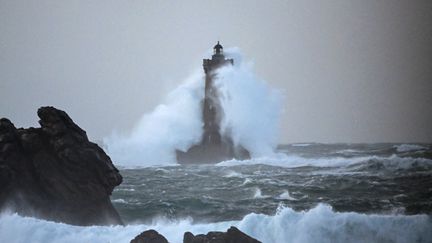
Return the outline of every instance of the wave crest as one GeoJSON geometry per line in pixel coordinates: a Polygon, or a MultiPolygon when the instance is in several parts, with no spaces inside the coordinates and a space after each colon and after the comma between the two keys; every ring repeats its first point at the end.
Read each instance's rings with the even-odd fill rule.
{"type": "Polygon", "coordinates": [[[250,165],[255,165],[259,164],[263,165],[276,166],[290,168],[305,166],[330,167],[351,166],[352,169],[357,169],[361,170],[369,168],[370,169],[374,169],[373,164],[379,164],[379,166],[375,166],[375,169],[383,168],[393,170],[395,169],[428,168],[432,169],[432,160],[425,158],[401,157],[396,155],[386,156],[377,156],[375,155],[371,156],[353,157],[349,158],[345,157],[330,157],[310,158],[293,155],[287,155],[279,153],[272,157],[265,157],[255,158],[248,160],[231,160],[218,163],[217,166],[227,166],[250,165]]]}
{"type": "Polygon", "coordinates": [[[393,242],[401,243],[410,242],[429,242],[432,237],[432,221],[429,215],[370,215],[351,212],[334,212],[330,205],[320,204],[311,210],[298,212],[288,207],[280,207],[275,215],[249,214],[239,221],[194,224],[192,219],[172,221],[165,219],[156,219],[152,224],[140,224],[121,226],[101,226],[83,227],[45,221],[33,218],[23,217],[13,214],[1,214],[0,219],[0,242],[20,243],[27,242],[41,243],[62,242],[66,243],[85,242],[113,242],[124,243],[128,242],[141,232],[148,229],[154,229],[165,236],[171,243],[181,243],[183,238],[183,232],[190,231],[195,234],[206,233],[210,231],[224,231],[232,225],[264,243],[299,242],[393,242]]]}

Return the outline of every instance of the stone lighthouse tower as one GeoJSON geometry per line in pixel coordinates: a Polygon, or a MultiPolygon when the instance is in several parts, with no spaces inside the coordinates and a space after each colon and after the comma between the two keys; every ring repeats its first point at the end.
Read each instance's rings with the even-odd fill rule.
{"type": "Polygon", "coordinates": [[[203,107],[204,132],[202,142],[204,144],[221,144],[222,142],[220,131],[220,125],[223,114],[223,111],[219,101],[218,91],[215,87],[213,82],[216,76],[216,69],[224,65],[233,65],[233,59],[225,59],[223,52],[223,48],[219,42],[213,47],[214,53],[211,59],[203,59],[203,66],[205,74],[205,95],[203,107]]]}
{"type": "Polygon", "coordinates": [[[177,159],[179,163],[185,164],[214,163],[232,159],[245,159],[250,158],[249,152],[240,146],[234,146],[232,139],[229,134],[221,134],[220,131],[221,122],[223,118],[224,114],[220,101],[217,87],[214,85],[214,81],[217,76],[217,69],[225,65],[233,65],[234,63],[233,59],[226,59],[223,53],[223,47],[219,42],[214,46],[212,58],[203,60],[203,66],[205,74],[205,96],[202,105],[203,133],[202,138],[200,143],[193,146],[185,152],[181,151],[176,151],[177,159]]]}

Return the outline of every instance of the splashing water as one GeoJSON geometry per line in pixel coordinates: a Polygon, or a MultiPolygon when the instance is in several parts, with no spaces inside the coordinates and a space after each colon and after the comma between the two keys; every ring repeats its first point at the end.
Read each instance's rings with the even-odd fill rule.
{"type": "Polygon", "coordinates": [[[241,230],[265,243],[298,242],[399,242],[430,242],[432,235],[432,224],[430,218],[425,215],[406,216],[402,215],[370,215],[354,213],[335,213],[330,206],[321,204],[311,210],[298,212],[282,206],[274,216],[252,213],[245,216],[242,220],[203,224],[194,224],[190,220],[168,221],[161,218],[150,224],[140,224],[121,226],[100,226],[84,227],[74,226],[31,218],[27,218],[16,215],[0,215],[0,241],[5,242],[30,242],[41,243],[62,242],[66,243],[79,242],[92,242],[96,243],[103,242],[128,242],[141,232],[150,229],[154,229],[167,237],[170,242],[181,243],[184,231],[190,231],[195,234],[206,233],[210,231],[224,231],[232,225],[236,226],[241,230]]]}
{"type": "MultiPolygon", "coordinates": [[[[164,103],[159,105],[150,113],[144,115],[128,136],[122,136],[115,133],[103,140],[108,153],[118,166],[137,167],[160,165],[176,165],[175,150],[185,151],[192,145],[200,141],[202,133],[202,108],[201,103],[204,96],[204,71],[195,71],[187,80],[168,95],[164,103]]],[[[234,58],[235,65],[219,69],[215,82],[220,91],[224,116],[221,126],[221,133],[225,134],[229,131],[236,145],[240,145],[249,150],[254,157],[272,154],[277,144],[277,135],[279,119],[282,107],[282,95],[277,91],[269,87],[266,82],[255,77],[252,63],[243,63],[241,54],[237,48],[232,48],[225,51],[228,57],[234,58]]]]}
{"type": "Polygon", "coordinates": [[[122,136],[114,134],[103,140],[107,147],[107,152],[118,165],[125,166],[142,166],[165,165],[175,164],[175,149],[185,150],[191,145],[199,141],[201,137],[202,129],[200,100],[202,100],[204,95],[204,84],[200,81],[204,78],[201,73],[197,72],[187,79],[184,83],[168,94],[164,103],[159,105],[150,114],[145,114],[134,128],[129,136],[122,136]]]}
{"type": "MultiPolygon", "coordinates": [[[[226,66],[218,70],[215,85],[219,89],[221,102],[224,112],[224,116],[222,122],[222,132],[230,132],[235,144],[240,144],[252,153],[253,157],[269,156],[273,155],[275,149],[278,141],[279,122],[281,114],[283,101],[283,97],[281,92],[272,88],[263,80],[256,77],[253,71],[253,63],[249,62],[245,63],[239,61],[233,66],[226,66]]],[[[240,55],[237,49],[229,49],[226,53],[228,57],[234,58],[240,55]]]]}

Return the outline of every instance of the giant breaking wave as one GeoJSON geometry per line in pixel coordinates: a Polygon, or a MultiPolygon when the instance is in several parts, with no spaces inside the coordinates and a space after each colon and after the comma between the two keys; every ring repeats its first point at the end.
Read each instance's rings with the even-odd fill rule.
{"type": "MultiPolygon", "coordinates": [[[[191,145],[200,141],[202,133],[202,111],[201,102],[204,96],[204,72],[197,70],[181,85],[168,94],[163,104],[158,105],[151,113],[145,114],[128,135],[120,135],[115,133],[103,140],[108,153],[116,164],[125,167],[138,167],[158,165],[171,165],[176,164],[175,149],[186,151],[191,145]]],[[[253,157],[271,156],[277,144],[279,120],[282,110],[282,96],[281,92],[272,88],[264,81],[256,77],[253,71],[253,64],[249,62],[243,62],[242,57],[238,48],[229,48],[225,53],[227,57],[234,59],[234,66],[224,67],[218,70],[216,84],[220,90],[222,105],[225,114],[222,122],[221,133],[230,133],[233,138],[234,143],[241,145],[250,151],[253,157]]]]}

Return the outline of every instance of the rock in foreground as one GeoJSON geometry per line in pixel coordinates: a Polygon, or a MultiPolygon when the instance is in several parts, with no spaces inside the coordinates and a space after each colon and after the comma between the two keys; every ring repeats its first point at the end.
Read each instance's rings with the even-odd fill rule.
{"type": "Polygon", "coordinates": [[[133,239],[130,243],[168,243],[167,239],[156,231],[154,230],[149,230],[145,231],[133,239]]]}
{"type": "MultiPolygon", "coordinates": [[[[196,235],[196,236],[189,232],[186,232],[184,235],[183,243],[261,243],[261,242],[247,235],[239,230],[235,227],[231,226],[226,232],[210,232],[206,235],[202,234],[196,235]]],[[[147,230],[142,233],[133,239],[130,243],[168,243],[167,239],[156,231],[154,230],[147,230]]]]}
{"type": "Polygon", "coordinates": [[[91,225],[122,224],[121,218],[112,205],[109,198],[114,188],[122,182],[122,178],[118,171],[113,165],[110,159],[98,145],[89,141],[85,131],[75,124],[65,112],[52,107],[43,107],[38,110],[41,128],[16,129],[9,120],[4,118],[0,119],[0,210],[8,209],[23,215],[36,217],[78,225],[91,225]]]}
{"type": "Polygon", "coordinates": [[[225,232],[209,232],[207,235],[201,234],[194,236],[191,232],[186,232],[184,235],[183,243],[261,243],[261,242],[247,235],[236,228],[232,226],[225,232]]]}

